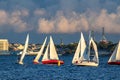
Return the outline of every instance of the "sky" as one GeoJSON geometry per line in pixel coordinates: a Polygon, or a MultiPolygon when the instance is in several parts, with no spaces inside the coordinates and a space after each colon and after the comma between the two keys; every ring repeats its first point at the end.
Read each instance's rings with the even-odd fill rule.
{"type": "Polygon", "coordinates": [[[89,32],[90,30],[94,30],[95,34],[95,38],[97,42],[99,42],[101,38],[102,33],[102,26],[103,28],[104,26],[106,35],[105,35],[107,39],[114,42],[118,42],[120,39],[120,0],[0,0],[0,38],[3,39],[8,39],[10,43],[24,43],[27,33],[31,34],[30,35],[30,43],[41,43],[43,42],[45,37],[46,37],[47,35],[48,39],[51,34],[55,43],[59,44],[61,40],[62,39],[65,44],[67,44],[73,42],[78,42],[80,37],[80,32],[83,32],[86,39],[88,38],[89,32]]]}

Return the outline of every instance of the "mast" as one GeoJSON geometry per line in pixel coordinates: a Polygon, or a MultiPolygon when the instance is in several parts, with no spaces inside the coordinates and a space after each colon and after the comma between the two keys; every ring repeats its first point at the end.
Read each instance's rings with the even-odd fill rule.
{"type": "Polygon", "coordinates": [[[103,26],[102,31],[102,41],[107,41],[107,38],[106,40],[104,28],[103,26]]]}
{"type": "Polygon", "coordinates": [[[81,46],[82,42],[81,44],[82,40],[82,33],[81,31],[81,35],[80,46],[80,53],[79,57],[81,57],[81,49],[82,51],[81,46]]]}
{"type": "Polygon", "coordinates": [[[91,36],[93,39],[94,40],[95,40],[94,31],[93,29],[92,31],[89,32],[91,32],[91,36]]]}
{"type": "Polygon", "coordinates": [[[90,62],[90,51],[91,39],[91,31],[89,31],[89,39],[88,50],[88,59],[90,62]]]}

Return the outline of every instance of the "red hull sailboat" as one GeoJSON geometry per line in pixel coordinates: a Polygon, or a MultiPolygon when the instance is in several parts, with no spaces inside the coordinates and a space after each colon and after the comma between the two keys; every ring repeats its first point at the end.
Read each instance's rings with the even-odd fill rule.
{"type": "MultiPolygon", "coordinates": [[[[60,60],[59,59],[56,51],[52,37],[50,35],[50,42],[48,44],[45,52],[42,59],[42,64],[64,64],[64,61],[60,60]]],[[[46,38],[41,49],[39,53],[36,57],[34,61],[32,62],[35,64],[39,64],[39,61],[38,61],[40,57],[43,52],[44,46],[45,48],[46,38]]]]}
{"type": "Polygon", "coordinates": [[[59,60],[56,50],[54,44],[52,37],[50,35],[50,40],[49,44],[48,44],[44,55],[42,60],[42,64],[63,64],[65,63],[61,60],[59,60]]]}
{"type": "Polygon", "coordinates": [[[108,59],[108,64],[115,65],[120,65],[120,40],[119,42],[112,54],[109,60],[108,59]]]}

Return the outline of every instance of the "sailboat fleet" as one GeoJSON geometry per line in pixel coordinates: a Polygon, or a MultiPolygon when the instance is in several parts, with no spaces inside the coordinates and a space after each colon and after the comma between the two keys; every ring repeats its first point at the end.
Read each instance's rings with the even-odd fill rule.
{"type": "MultiPolygon", "coordinates": [[[[81,36],[79,42],[72,60],[72,64],[74,65],[81,66],[96,66],[96,68],[99,64],[99,60],[97,46],[94,40],[91,36],[89,36],[89,40],[87,45],[85,38],[84,40],[84,36],[82,32],[81,31],[81,36]],[[95,53],[91,55],[91,48],[94,52],[95,53]]],[[[56,64],[61,65],[59,64],[64,64],[64,61],[60,60],[59,59],[55,46],[51,35],[50,38],[50,39],[48,43],[46,48],[45,48],[47,40],[47,36],[45,39],[43,43],[41,48],[36,56],[33,61],[34,64],[40,64],[38,63],[45,64],[56,64]],[[40,58],[42,57],[42,59],[40,62],[40,58]]],[[[120,65],[120,40],[117,46],[111,56],[109,60],[108,59],[108,64],[119,65],[120,65]]],[[[24,62],[23,62],[25,55],[26,55],[29,41],[29,34],[27,34],[27,35],[24,48],[21,55],[20,54],[20,59],[18,60],[18,64],[22,64],[23,66],[24,62]]]]}
{"type": "MultiPolygon", "coordinates": [[[[64,61],[60,60],[59,60],[57,52],[55,48],[54,42],[53,41],[52,36],[50,36],[50,40],[48,44],[45,52],[42,60],[42,64],[64,64],[64,61]]],[[[24,65],[23,60],[27,52],[28,45],[29,39],[29,34],[27,34],[27,35],[24,48],[22,52],[19,60],[18,63],[23,65],[23,63],[24,65]]],[[[46,37],[40,50],[33,61],[34,64],[39,64],[40,63],[39,60],[42,54],[43,54],[43,50],[44,50],[47,39],[47,37],[46,37]]]]}

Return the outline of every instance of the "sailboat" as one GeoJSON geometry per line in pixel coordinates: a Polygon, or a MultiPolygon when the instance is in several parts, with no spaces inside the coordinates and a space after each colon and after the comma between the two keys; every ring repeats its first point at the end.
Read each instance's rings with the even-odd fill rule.
{"type": "Polygon", "coordinates": [[[43,54],[43,50],[44,50],[47,38],[48,37],[46,37],[40,50],[35,58],[33,62],[35,64],[39,64],[39,60],[42,54],[43,54]]]}
{"type": "Polygon", "coordinates": [[[99,62],[98,55],[97,47],[92,37],[90,38],[89,43],[88,52],[84,51],[86,50],[86,45],[84,37],[82,31],[81,33],[81,39],[80,39],[75,53],[72,61],[72,64],[82,66],[98,66],[99,62]],[[92,46],[95,52],[93,59],[90,59],[90,47],[92,46]]]}
{"type": "Polygon", "coordinates": [[[50,41],[47,46],[45,53],[42,59],[42,64],[59,64],[57,63],[62,64],[63,64],[65,63],[61,60],[59,60],[55,47],[52,37],[50,35],[50,41]]]}
{"type": "Polygon", "coordinates": [[[23,64],[23,60],[25,56],[25,55],[27,52],[28,45],[29,39],[29,34],[27,34],[27,35],[24,48],[21,55],[20,59],[18,63],[21,64],[23,64]]]}
{"type": "Polygon", "coordinates": [[[108,64],[115,65],[120,65],[120,40],[119,42],[112,54],[108,61],[108,64]]]}

